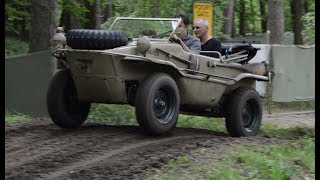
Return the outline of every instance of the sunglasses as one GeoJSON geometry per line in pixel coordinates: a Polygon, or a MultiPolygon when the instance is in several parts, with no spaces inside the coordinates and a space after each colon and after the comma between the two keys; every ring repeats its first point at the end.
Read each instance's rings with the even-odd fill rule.
{"type": "Polygon", "coordinates": [[[198,26],[193,26],[192,28],[197,30],[203,28],[198,26]]]}

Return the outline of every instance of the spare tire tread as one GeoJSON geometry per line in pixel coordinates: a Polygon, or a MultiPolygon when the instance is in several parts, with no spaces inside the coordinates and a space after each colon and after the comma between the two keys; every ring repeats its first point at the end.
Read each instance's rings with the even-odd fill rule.
{"type": "Polygon", "coordinates": [[[124,33],[120,31],[102,30],[86,29],[71,29],[73,30],[69,30],[66,34],[66,38],[67,44],[70,47],[74,49],[82,49],[97,50],[110,49],[118,47],[127,45],[128,39],[128,38],[125,33],[124,33]]]}

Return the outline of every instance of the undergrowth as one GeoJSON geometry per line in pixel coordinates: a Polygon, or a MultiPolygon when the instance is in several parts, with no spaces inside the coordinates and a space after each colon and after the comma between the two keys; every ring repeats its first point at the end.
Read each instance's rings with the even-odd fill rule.
{"type": "Polygon", "coordinates": [[[8,58],[19,55],[23,55],[27,54],[29,47],[27,42],[22,41],[15,38],[7,37],[5,37],[5,58],[8,58]]]}
{"type": "Polygon", "coordinates": [[[5,113],[5,123],[13,123],[20,122],[28,120],[31,120],[31,117],[27,115],[17,112],[8,111],[8,109],[5,113]]]}
{"type": "MultiPolygon", "coordinates": [[[[189,156],[184,156],[179,157],[175,160],[169,161],[168,165],[161,166],[161,170],[157,170],[155,174],[150,175],[147,179],[202,179],[210,179],[214,180],[227,179],[277,179],[281,180],[290,179],[315,179],[315,149],[314,128],[307,127],[303,128],[298,126],[293,128],[283,129],[279,128],[270,136],[285,140],[283,144],[247,145],[245,144],[237,145],[231,152],[223,154],[218,157],[212,158],[212,154],[203,154],[206,152],[203,148],[201,155],[208,157],[206,161],[204,162],[194,164],[189,156]],[[181,157],[184,159],[188,159],[188,161],[181,161],[181,157]],[[289,136],[291,140],[287,141],[289,136]]],[[[265,130],[270,130],[271,126],[266,126],[265,130]]]]}

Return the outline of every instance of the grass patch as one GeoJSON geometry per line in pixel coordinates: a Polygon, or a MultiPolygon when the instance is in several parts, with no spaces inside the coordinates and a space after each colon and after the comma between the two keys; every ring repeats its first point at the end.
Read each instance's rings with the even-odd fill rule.
{"type": "Polygon", "coordinates": [[[169,169],[174,170],[183,165],[189,162],[189,158],[186,156],[181,156],[177,158],[177,159],[169,161],[165,166],[164,164],[164,167],[169,169]]]}
{"type": "Polygon", "coordinates": [[[189,158],[186,156],[180,156],[173,160],[170,160],[168,163],[163,166],[164,169],[168,169],[169,170],[165,173],[157,174],[153,176],[148,177],[145,179],[152,180],[161,180],[165,179],[166,180],[184,180],[186,179],[185,176],[178,175],[172,174],[170,173],[174,173],[177,168],[183,167],[190,162],[189,158]]]}
{"type": "Polygon", "coordinates": [[[19,55],[23,55],[27,54],[27,53],[29,49],[28,43],[15,38],[9,37],[5,37],[5,58],[8,58],[19,55]]]}
{"type": "Polygon", "coordinates": [[[238,150],[228,157],[234,165],[234,168],[239,167],[247,167],[243,169],[241,174],[245,177],[251,173],[250,178],[267,179],[304,179],[306,175],[310,175],[314,178],[315,168],[315,162],[314,139],[301,139],[301,140],[285,145],[274,145],[267,147],[247,147],[241,146],[238,150]]]}
{"type": "Polygon", "coordinates": [[[225,127],[224,119],[222,118],[212,118],[197,116],[186,115],[180,114],[179,117],[177,125],[177,127],[191,128],[204,129],[211,130],[217,132],[222,132],[226,133],[227,131],[225,127]]]}
{"type": "Polygon", "coordinates": [[[228,154],[223,154],[217,159],[212,159],[210,152],[203,149],[199,149],[200,156],[209,157],[203,162],[194,164],[189,156],[181,156],[184,158],[189,160],[182,163],[179,158],[170,162],[155,173],[151,175],[147,179],[210,179],[214,180],[225,179],[281,179],[304,179],[306,178],[315,179],[315,128],[298,126],[287,128],[280,128],[275,125],[268,124],[262,126],[261,132],[262,136],[266,136],[284,140],[282,144],[264,145],[238,145],[228,154]]]}
{"type": "MultiPolygon", "coordinates": [[[[118,105],[98,104],[92,104],[92,106],[89,115],[89,119],[94,122],[97,122],[110,125],[132,125],[137,126],[138,124],[136,120],[134,107],[127,105],[118,105]]],[[[210,118],[197,116],[193,116],[180,114],[178,120],[177,127],[205,129],[222,132],[226,132],[226,128],[225,128],[223,119],[217,118],[210,118]]]]}
{"type": "MultiPolygon", "coordinates": [[[[190,160],[181,164],[179,159],[172,161],[162,167],[160,171],[147,178],[150,179],[178,179],[196,179],[210,179],[214,180],[227,179],[235,179],[237,180],[248,179],[304,179],[307,177],[314,180],[315,172],[315,149],[314,139],[310,138],[306,139],[301,139],[297,141],[291,141],[285,144],[265,146],[253,145],[249,146],[245,145],[239,145],[229,154],[222,155],[218,160],[213,160],[209,158],[206,162],[201,162],[201,164],[193,164],[190,160]]],[[[210,157],[210,153],[204,156],[210,157]]],[[[186,159],[189,157],[182,156],[186,159]]]]}
{"type": "Polygon", "coordinates": [[[136,126],[138,125],[136,121],[135,115],[134,108],[128,105],[118,105],[98,104],[92,104],[91,109],[89,115],[89,119],[93,121],[93,122],[97,122],[110,125],[132,125],[136,126]]]}
{"type": "Polygon", "coordinates": [[[313,127],[308,127],[297,125],[299,126],[294,126],[286,128],[281,128],[273,124],[265,124],[263,125],[262,125],[260,130],[260,134],[265,137],[273,137],[281,139],[285,139],[292,140],[307,138],[314,138],[315,136],[315,128],[313,127]]]}
{"type": "Polygon", "coordinates": [[[17,112],[6,111],[5,116],[5,123],[15,123],[24,121],[32,119],[31,118],[31,117],[27,115],[22,114],[17,112]]]}

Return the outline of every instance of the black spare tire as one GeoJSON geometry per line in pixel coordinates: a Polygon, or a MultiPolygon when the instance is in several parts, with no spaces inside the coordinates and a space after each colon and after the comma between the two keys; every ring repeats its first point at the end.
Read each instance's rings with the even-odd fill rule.
{"type": "Polygon", "coordinates": [[[128,38],[125,33],[124,33],[120,31],[102,30],[86,29],[75,29],[67,31],[66,36],[66,41],[68,46],[74,49],[82,49],[97,50],[110,49],[126,45],[128,41],[128,38]]]}

